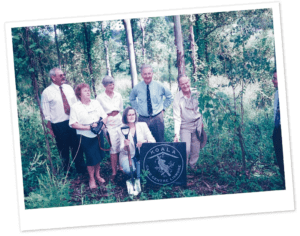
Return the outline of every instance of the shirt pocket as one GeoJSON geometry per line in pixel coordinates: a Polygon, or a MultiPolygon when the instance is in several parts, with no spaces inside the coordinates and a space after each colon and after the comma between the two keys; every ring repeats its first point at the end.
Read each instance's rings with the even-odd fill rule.
{"type": "Polygon", "coordinates": [[[76,97],[74,96],[73,95],[70,99],[70,100],[69,104],[72,105],[76,103],[77,101],[76,97]]]}
{"type": "Polygon", "coordinates": [[[48,97],[49,101],[50,108],[51,107],[57,106],[56,105],[60,102],[58,101],[62,100],[61,96],[59,96],[56,94],[54,95],[52,95],[48,97]]]}
{"type": "Polygon", "coordinates": [[[193,100],[194,110],[195,112],[198,111],[199,107],[199,104],[198,100],[193,100]]]}
{"type": "Polygon", "coordinates": [[[194,110],[196,113],[199,109],[199,106],[198,95],[194,94],[192,96],[192,101],[194,110]]]}
{"type": "Polygon", "coordinates": [[[137,99],[138,97],[138,105],[141,106],[143,106],[146,102],[147,104],[147,91],[145,92],[139,92],[137,99]]]}
{"type": "Polygon", "coordinates": [[[158,104],[160,104],[162,97],[163,96],[162,91],[158,90],[160,89],[155,89],[154,91],[150,91],[151,95],[151,99],[153,103],[158,104]]]}

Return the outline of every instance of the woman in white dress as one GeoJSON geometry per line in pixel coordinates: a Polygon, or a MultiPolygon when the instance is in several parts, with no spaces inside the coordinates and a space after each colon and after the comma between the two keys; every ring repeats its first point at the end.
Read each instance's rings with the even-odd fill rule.
{"type": "Polygon", "coordinates": [[[106,181],[100,176],[100,161],[104,158],[102,157],[98,141],[97,135],[90,130],[91,126],[96,127],[100,117],[104,118],[103,122],[106,123],[107,121],[107,115],[101,106],[96,100],[90,99],[90,90],[89,85],[82,83],[77,85],[75,89],[75,94],[79,100],[78,102],[71,106],[71,110],[70,115],[69,124],[72,128],[76,129],[77,134],[81,136],[81,146],[85,154],[86,158],[87,169],[89,174],[89,185],[90,189],[97,189],[96,180],[101,184],[106,181]]]}
{"type": "Polygon", "coordinates": [[[106,124],[110,139],[111,143],[110,155],[111,161],[112,170],[111,181],[114,181],[117,171],[117,164],[120,150],[120,146],[119,137],[117,131],[122,125],[122,117],[120,112],[123,112],[123,100],[121,94],[115,91],[114,90],[114,79],[110,76],[105,76],[102,81],[103,86],[105,87],[105,91],[99,95],[96,99],[101,105],[108,116],[107,124],[106,124]]]}

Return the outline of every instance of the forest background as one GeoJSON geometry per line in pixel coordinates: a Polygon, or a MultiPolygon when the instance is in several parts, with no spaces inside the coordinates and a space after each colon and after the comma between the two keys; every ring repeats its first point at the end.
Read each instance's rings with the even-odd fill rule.
{"type": "MultiPolygon", "coordinates": [[[[130,23],[122,21],[97,22],[34,27],[18,28],[12,30],[13,38],[15,71],[18,96],[18,111],[22,159],[23,179],[26,208],[34,208],[135,200],[124,196],[119,187],[109,184],[99,195],[88,194],[84,186],[74,187],[70,178],[65,180],[59,171],[60,163],[54,142],[49,137],[45,139],[42,122],[38,105],[40,93],[50,82],[47,72],[53,67],[59,65],[66,71],[69,82],[72,86],[83,81],[90,83],[94,96],[103,91],[100,81],[105,75],[110,73],[116,78],[116,90],[122,93],[125,105],[129,105],[128,95],[133,84],[137,83],[138,78],[132,70],[134,61],[137,69],[144,62],[151,64],[154,69],[155,79],[164,83],[175,95],[177,87],[176,78],[183,68],[201,95],[199,99],[201,111],[205,121],[205,129],[209,137],[209,142],[200,155],[196,177],[186,189],[166,187],[143,192],[137,200],[142,200],[181,197],[275,190],[282,189],[282,184],[274,160],[274,153],[272,143],[273,118],[272,103],[274,90],[271,81],[275,63],[274,34],[273,29],[272,12],[269,8],[249,11],[210,13],[180,16],[181,35],[174,34],[174,16],[140,19],[130,19],[132,30],[132,45],[130,41],[130,36],[123,26],[130,23]],[[183,41],[183,54],[178,53],[180,35],[183,41]],[[134,60],[130,56],[130,46],[134,46],[134,60]],[[57,173],[53,174],[50,159],[57,173]],[[47,150],[47,139],[50,145],[47,150]]],[[[172,141],[173,131],[172,109],[170,107],[165,115],[166,141],[172,141]]]]}

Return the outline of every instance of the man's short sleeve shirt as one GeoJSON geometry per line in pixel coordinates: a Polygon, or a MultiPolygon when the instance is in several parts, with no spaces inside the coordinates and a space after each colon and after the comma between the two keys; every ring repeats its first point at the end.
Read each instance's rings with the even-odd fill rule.
{"type": "MultiPolygon", "coordinates": [[[[51,122],[52,123],[57,123],[62,122],[69,119],[69,115],[65,114],[62,97],[61,92],[59,86],[53,83],[45,89],[42,94],[41,99],[41,103],[43,112],[45,119],[51,122]]],[[[75,95],[74,91],[70,85],[64,84],[63,83],[62,88],[62,89],[65,95],[70,106],[70,108],[73,104],[77,102],[77,99],[75,95]]]]}

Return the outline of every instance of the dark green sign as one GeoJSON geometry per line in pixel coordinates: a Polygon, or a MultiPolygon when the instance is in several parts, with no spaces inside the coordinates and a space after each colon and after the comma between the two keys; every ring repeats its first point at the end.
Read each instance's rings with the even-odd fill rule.
{"type": "Polygon", "coordinates": [[[186,143],[182,142],[176,143],[144,143],[140,150],[140,156],[141,172],[145,169],[148,173],[147,178],[147,185],[186,185],[186,143]]]}

